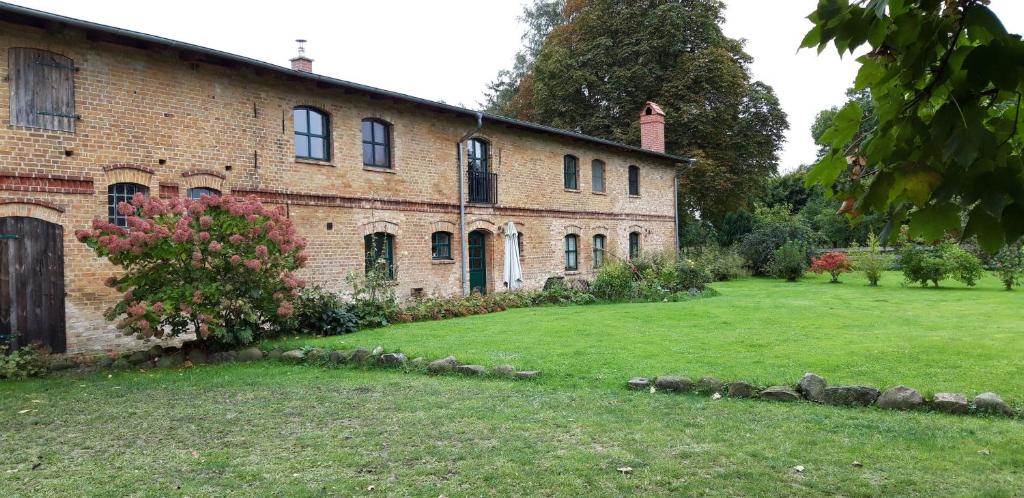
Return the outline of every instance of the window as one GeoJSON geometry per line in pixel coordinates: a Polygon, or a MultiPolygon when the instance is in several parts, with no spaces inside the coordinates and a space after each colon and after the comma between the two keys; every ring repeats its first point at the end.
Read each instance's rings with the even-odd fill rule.
{"type": "Polygon", "coordinates": [[[373,119],[364,119],[362,122],[362,146],[363,162],[364,166],[369,166],[387,168],[391,167],[391,125],[381,120],[373,119]]]}
{"type": "Polygon", "coordinates": [[[592,192],[601,193],[605,192],[605,163],[600,160],[596,159],[592,161],[591,171],[592,187],[592,192]]]}
{"type": "Polygon", "coordinates": [[[640,252],[640,232],[631,232],[629,235],[629,256],[631,260],[639,256],[640,252]]]}
{"type": "Polygon", "coordinates": [[[601,267],[604,263],[605,258],[606,236],[602,234],[598,234],[593,236],[593,264],[595,269],[601,267]]]}
{"type": "Polygon", "coordinates": [[[329,121],[326,114],[318,110],[307,107],[296,107],[293,112],[295,136],[295,154],[297,158],[330,161],[329,141],[329,121]]]}
{"type": "Polygon", "coordinates": [[[521,259],[523,259],[525,254],[525,248],[524,235],[522,232],[518,232],[517,243],[518,241],[519,257],[521,259]]]}
{"type": "Polygon", "coordinates": [[[122,202],[130,202],[135,193],[148,194],[148,188],[142,185],[133,183],[117,183],[108,186],[108,221],[121,227],[127,227],[127,216],[121,213],[118,209],[118,205],[122,202]]]}
{"type": "Polygon", "coordinates": [[[442,231],[432,233],[432,259],[437,260],[451,260],[451,233],[442,231]]]}
{"type": "Polygon", "coordinates": [[[378,232],[364,236],[365,260],[366,272],[368,273],[376,266],[381,265],[385,271],[388,279],[394,279],[394,261],[393,254],[394,236],[390,234],[382,232],[378,232]]]}
{"type": "Polygon", "coordinates": [[[74,133],[77,116],[75,112],[74,75],[76,70],[73,60],[64,56],[43,50],[28,48],[10,48],[8,54],[9,80],[11,97],[10,110],[11,125],[74,133]]]}
{"type": "Polygon", "coordinates": [[[628,169],[628,191],[629,195],[635,196],[639,196],[640,192],[639,181],[640,171],[638,167],[634,165],[630,165],[628,169]]]}
{"type": "Polygon", "coordinates": [[[565,237],[565,271],[576,271],[578,268],[578,236],[574,234],[570,234],[565,237]]]}
{"type": "Polygon", "coordinates": [[[198,199],[205,195],[211,196],[220,195],[220,191],[212,188],[202,187],[198,187],[194,188],[187,189],[187,199],[198,199]]]}
{"type": "Polygon", "coordinates": [[[485,141],[481,139],[471,139],[468,143],[468,163],[470,171],[485,173],[489,171],[489,144],[485,141]]]}
{"type": "Polygon", "coordinates": [[[564,158],[564,189],[577,190],[578,188],[578,158],[571,155],[566,155],[564,158]]]}

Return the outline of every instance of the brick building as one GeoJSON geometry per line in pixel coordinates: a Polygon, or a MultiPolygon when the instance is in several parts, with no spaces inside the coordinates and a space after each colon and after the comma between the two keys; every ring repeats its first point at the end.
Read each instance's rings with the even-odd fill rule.
{"type": "Polygon", "coordinates": [[[122,336],[101,315],[115,297],[101,282],[116,269],[74,239],[73,232],[98,218],[117,216],[109,205],[138,191],[163,197],[223,193],[257,196],[266,203],[283,205],[307,241],[310,259],[304,275],[309,281],[343,292],[347,273],[364,270],[367,250],[390,261],[400,296],[458,294],[472,288],[491,293],[502,289],[503,229],[511,221],[519,231],[524,288],[538,288],[551,276],[589,277],[602,258],[624,257],[639,250],[672,250],[675,246],[675,172],[686,159],[664,154],[664,113],[652,102],[639,111],[643,147],[631,146],[376,89],[315,74],[310,59],[301,54],[287,68],[192,45],[0,3],[0,184],[0,335],[44,342],[57,351],[78,352],[132,347],[134,339],[122,336]]]}

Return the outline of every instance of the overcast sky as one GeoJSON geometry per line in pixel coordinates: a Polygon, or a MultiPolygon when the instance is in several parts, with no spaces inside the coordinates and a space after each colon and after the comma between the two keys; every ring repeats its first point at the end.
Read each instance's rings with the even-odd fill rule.
{"type": "MultiPolygon", "coordinates": [[[[524,0],[411,0],[267,2],[248,2],[243,10],[238,3],[203,0],[152,1],[138,0],[15,0],[20,5],[209,47],[283,65],[295,54],[295,38],[308,38],[307,54],[314,59],[314,72],[424,98],[475,108],[482,99],[486,83],[509,64],[521,44],[522,25],[517,21],[524,0]]],[[[788,170],[814,161],[816,150],[808,130],[818,110],[843,103],[845,89],[851,85],[858,65],[849,56],[841,60],[831,48],[819,56],[812,50],[796,51],[810,24],[804,17],[815,8],[816,0],[727,0],[725,32],[731,37],[747,39],[746,51],[754,57],[753,76],[773,86],[791,123],[779,169],[788,170]]],[[[1024,0],[993,0],[991,7],[1011,32],[1024,33],[1024,0]]]]}

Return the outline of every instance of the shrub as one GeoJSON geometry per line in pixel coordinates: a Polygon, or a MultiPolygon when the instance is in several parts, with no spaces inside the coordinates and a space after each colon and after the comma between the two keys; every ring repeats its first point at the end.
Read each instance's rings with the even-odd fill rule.
{"type": "Polygon", "coordinates": [[[798,241],[792,240],[787,242],[773,252],[772,257],[768,265],[770,274],[777,278],[783,278],[789,281],[794,282],[802,278],[807,268],[807,248],[805,244],[798,241]]]}
{"type": "Polygon", "coordinates": [[[293,312],[293,300],[299,295],[303,282],[292,273],[304,264],[303,242],[282,210],[267,208],[254,198],[204,196],[198,200],[171,199],[167,201],[136,194],[130,201],[118,204],[118,211],[127,216],[128,230],[101,219],[93,221],[92,229],[77,231],[76,236],[101,256],[124,269],[122,276],[108,279],[107,284],[123,293],[121,298],[105,315],[110,320],[125,316],[116,323],[121,331],[143,338],[180,335],[195,330],[200,347],[230,347],[250,343],[266,330],[280,329],[293,312]]]}
{"type": "Polygon", "coordinates": [[[901,250],[899,264],[907,283],[917,283],[924,287],[928,286],[929,282],[933,283],[935,287],[939,287],[939,282],[946,278],[950,267],[944,260],[941,253],[936,248],[920,246],[909,242],[901,250]]]}
{"type": "Polygon", "coordinates": [[[730,246],[740,241],[742,237],[749,233],[754,229],[755,219],[753,215],[748,211],[744,209],[730,212],[725,215],[722,221],[720,230],[718,232],[718,243],[722,246],[730,246]]]}
{"type": "Polygon", "coordinates": [[[979,258],[956,243],[950,242],[945,242],[940,247],[940,252],[942,257],[947,265],[949,275],[956,280],[968,286],[974,287],[984,273],[984,269],[979,258]]]}
{"type": "Polygon", "coordinates": [[[398,314],[399,308],[395,292],[396,283],[390,276],[385,263],[381,261],[365,273],[353,272],[346,277],[346,281],[353,289],[353,300],[349,310],[355,317],[360,328],[370,328],[387,326],[398,314]]]}
{"type": "Polygon", "coordinates": [[[692,255],[690,259],[710,276],[710,281],[726,281],[749,276],[749,272],[746,268],[746,260],[740,255],[735,247],[726,248],[710,245],[702,248],[698,254],[692,255]]]}
{"type": "Polygon", "coordinates": [[[992,260],[992,273],[1003,283],[1005,290],[1012,290],[1014,286],[1020,286],[1024,278],[1024,244],[1019,243],[1007,245],[994,256],[992,260]]]}
{"type": "Polygon", "coordinates": [[[339,335],[355,332],[358,328],[358,321],[339,296],[318,286],[305,289],[295,302],[294,327],[297,332],[303,332],[326,336],[339,335]]]}
{"type": "Polygon", "coordinates": [[[871,232],[868,237],[868,250],[858,252],[854,254],[853,267],[855,270],[863,272],[868,280],[870,286],[877,286],[885,270],[889,268],[892,262],[892,256],[880,252],[879,241],[875,234],[871,232]]]}
{"type": "Polygon", "coordinates": [[[634,298],[634,284],[635,280],[632,268],[627,262],[618,260],[607,262],[599,269],[591,286],[592,293],[599,299],[606,301],[626,301],[634,298]]]}
{"type": "Polygon", "coordinates": [[[669,283],[668,287],[676,292],[681,291],[687,291],[691,289],[703,290],[708,283],[712,281],[712,274],[706,269],[700,266],[694,261],[687,259],[682,259],[671,265],[674,269],[675,277],[673,282],[669,283]]]}
{"type": "Polygon", "coordinates": [[[739,254],[747,260],[753,273],[762,275],[770,274],[769,264],[776,250],[780,248],[788,241],[795,241],[805,248],[805,265],[810,259],[813,248],[817,242],[817,236],[810,227],[795,218],[784,221],[777,221],[773,220],[761,222],[752,232],[744,236],[738,246],[739,254]]]}
{"type": "Polygon", "coordinates": [[[839,276],[843,273],[851,271],[852,267],[847,253],[834,251],[826,253],[819,258],[812,258],[811,271],[817,274],[826,272],[830,274],[832,283],[839,283],[839,276]]]}
{"type": "Polygon", "coordinates": [[[7,345],[0,344],[0,379],[21,379],[41,376],[47,374],[47,354],[42,350],[33,346],[22,347],[14,351],[9,351],[7,345]]]}

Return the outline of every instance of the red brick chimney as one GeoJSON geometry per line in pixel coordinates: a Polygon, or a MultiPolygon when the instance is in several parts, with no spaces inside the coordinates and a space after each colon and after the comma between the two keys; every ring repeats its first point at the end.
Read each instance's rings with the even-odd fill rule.
{"type": "Polygon", "coordinates": [[[653,102],[648,101],[645,105],[640,116],[641,148],[658,152],[665,153],[665,136],[664,132],[665,122],[665,114],[659,106],[653,102]]]}
{"type": "Polygon", "coordinates": [[[298,71],[300,71],[312,73],[312,65],[313,59],[306,57],[305,53],[304,44],[307,41],[303,39],[299,39],[295,41],[299,44],[298,51],[298,56],[294,58],[290,59],[291,65],[291,69],[298,71]]]}

